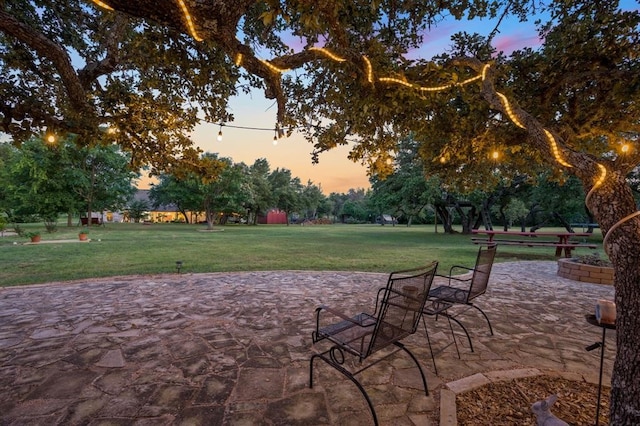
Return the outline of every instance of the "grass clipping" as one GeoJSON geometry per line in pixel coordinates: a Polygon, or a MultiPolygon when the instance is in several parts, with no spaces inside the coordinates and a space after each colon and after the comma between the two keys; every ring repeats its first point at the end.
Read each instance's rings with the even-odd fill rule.
{"type": "MultiPolygon", "coordinates": [[[[505,425],[536,424],[536,419],[531,409],[531,405],[535,402],[546,398],[551,395],[556,394],[559,398],[551,408],[551,413],[571,425],[593,425],[595,420],[597,401],[597,386],[583,381],[575,381],[559,377],[545,376],[537,376],[489,384],[474,390],[457,395],[456,400],[458,425],[477,425],[482,424],[496,426],[505,425]]],[[[610,388],[603,386],[602,391],[600,413],[600,424],[608,424],[610,388]]]]}

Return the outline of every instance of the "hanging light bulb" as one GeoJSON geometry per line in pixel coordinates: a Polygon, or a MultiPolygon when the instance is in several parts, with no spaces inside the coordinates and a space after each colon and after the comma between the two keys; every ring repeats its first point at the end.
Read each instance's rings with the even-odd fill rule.
{"type": "Polygon", "coordinates": [[[498,160],[499,159],[499,155],[500,155],[498,151],[493,151],[492,155],[492,159],[494,160],[498,160]]]}
{"type": "Polygon", "coordinates": [[[278,134],[277,127],[274,131],[275,133],[273,139],[273,145],[276,146],[278,142],[278,134]]]}
{"type": "Polygon", "coordinates": [[[220,124],[220,128],[217,136],[217,141],[220,142],[221,142],[223,138],[222,129],[222,124],[220,124]]]}
{"type": "Polygon", "coordinates": [[[56,142],[55,141],[55,135],[51,133],[49,135],[48,133],[47,139],[46,137],[47,141],[47,142],[52,143],[56,142]]]}
{"type": "Polygon", "coordinates": [[[626,154],[627,153],[629,152],[630,148],[629,144],[623,144],[621,148],[622,153],[626,154]]]}

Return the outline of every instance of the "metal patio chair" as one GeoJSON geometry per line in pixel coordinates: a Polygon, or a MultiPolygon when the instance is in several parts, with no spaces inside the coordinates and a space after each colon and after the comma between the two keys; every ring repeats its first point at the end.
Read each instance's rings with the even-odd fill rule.
{"type": "MultiPolygon", "coordinates": [[[[448,275],[438,275],[436,276],[447,278],[449,284],[436,287],[430,290],[429,296],[429,300],[450,303],[454,309],[456,305],[463,305],[477,310],[483,315],[489,327],[491,336],[494,333],[489,319],[485,312],[473,302],[474,300],[485,293],[487,288],[496,253],[497,244],[493,243],[486,246],[480,246],[474,268],[457,265],[452,266],[448,275]],[[454,276],[454,273],[458,273],[461,269],[467,273],[461,276],[454,276]]],[[[448,309],[439,314],[444,315],[453,320],[460,326],[466,335],[472,352],[473,348],[470,336],[466,328],[456,317],[463,313],[464,311],[451,315],[448,309]]]]}
{"type": "Polygon", "coordinates": [[[423,371],[417,359],[405,346],[401,341],[416,331],[436,272],[437,262],[433,262],[425,266],[408,270],[392,272],[389,276],[386,286],[378,290],[374,314],[361,313],[354,316],[349,316],[323,305],[316,309],[316,329],[312,334],[313,344],[325,340],[333,344],[328,350],[313,355],[310,360],[310,387],[313,388],[313,364],[316,359],[322,360],[352,381],[356,385],[367,401],[375,423],[378,424],[376,413],[372,402],[363,386],[355,376],[400,350],[404,351],[412,358],[420,373],[425,393],[428,397],[427,382],[423,371]],[[368,358],[376,352],[393,346],[397,348],[383,357],[376,357],[373,362],[368,358]],[[346,364],[347,354],[351,356],[352,363],[346,364]]]}

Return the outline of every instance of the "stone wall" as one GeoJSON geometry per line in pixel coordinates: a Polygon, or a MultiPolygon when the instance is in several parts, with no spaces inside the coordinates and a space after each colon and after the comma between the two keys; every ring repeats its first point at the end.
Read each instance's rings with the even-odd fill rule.
{"type": "Polygon", "coordinates": [[[572,280],[600,284],[613,285],[613,268],[583,264],[571,260],[573,259],[558,259],[558,276],[572,280]]]}

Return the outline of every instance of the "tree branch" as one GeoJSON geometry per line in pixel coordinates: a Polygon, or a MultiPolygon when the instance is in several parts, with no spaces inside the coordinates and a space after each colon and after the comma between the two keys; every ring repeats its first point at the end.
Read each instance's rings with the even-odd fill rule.
{"type": "Polygon", "coordinates": [[[97,62],[88,63],[84,68],[78,71],[78,77],[82,86],[86,89],[99,77],[111,73],[117,67],[120,61],[119,47],[119,43],[126,29],[127,19],[121,14],[116,14],[115,21],[113,27],[110,32],[105,44],[106,55],[103,59],[97,62]]]}
{"type": "Polygon", "coordinates": [[[41,33],[17,20],[11,15],[5,11],[0,9],[0,29],[7,34],[12,36],[36,51],[40,56],[51,60],[58,71],[65,87],[71,103],[74,109],[80,112],[93,110],[93,107],[87,102],[85,90],[72,65],[71,61],[64,48],[49,39],[41,33]]]}

